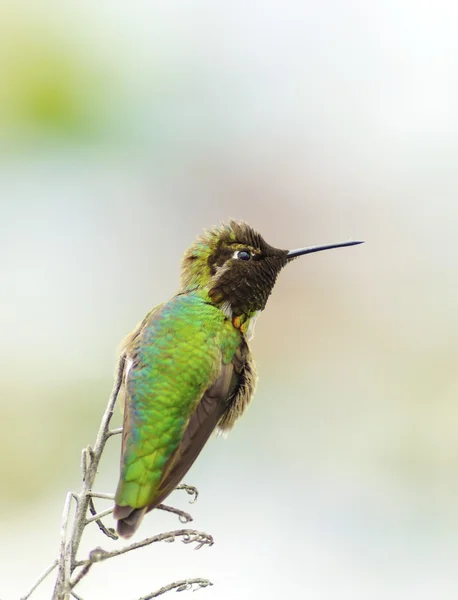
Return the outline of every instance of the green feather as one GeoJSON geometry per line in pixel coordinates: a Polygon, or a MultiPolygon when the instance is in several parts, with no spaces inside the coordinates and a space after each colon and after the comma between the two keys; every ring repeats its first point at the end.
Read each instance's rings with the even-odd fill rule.
{"type": "Polygon", "coordinates": [[[216,380],[222,365],[231,361],[241,341],[241,334],[225,317],[221,311],[196,294],[177,295],[168,302],[153,309],[129,342],[126,352],[133,362],[126,379],[125,427],[121,465],[121,476],[115,499],[117,505],[140,508],[154,501],[168,461],[180,444],[188,421],[205,391],[216,380]]]}

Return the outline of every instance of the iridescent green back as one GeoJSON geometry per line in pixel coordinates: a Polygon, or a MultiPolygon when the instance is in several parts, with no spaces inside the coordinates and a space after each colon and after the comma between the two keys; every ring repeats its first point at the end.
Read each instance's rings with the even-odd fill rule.
{"type": "Polygon", "coordinates": [[[204,393],[217,377],[223,364],[229,363],[241,341],[241,334],[225,317],[223,312],[197,294],[189,293],[176,296],[166,303],[155,308],[144,321],[137,335],[133,337],[126,349],[126,357],[129,368],[126,379],[126,398],[121,475],[115,499],[117,505],[141,508],[153,502],[168,462],[179,445],[188,422],[204,393]]]}

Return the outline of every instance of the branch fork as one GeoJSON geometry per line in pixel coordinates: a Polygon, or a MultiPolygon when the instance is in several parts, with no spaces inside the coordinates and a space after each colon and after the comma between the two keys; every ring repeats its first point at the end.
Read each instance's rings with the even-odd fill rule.
{"type": "MultiPolygon", "coordinates": [[[[97,512],[93,499],[114,500],[114,495],[92,491],[101,457],[108,439],[122,433],[122,428],[114,429],[109,428],[115,404],[122,384],[126,358],[122,356],[120,360],[115,383],[107,406],[103,415],[93,449],[90,445],[83,449],[81,457],[82,485],[80,493],[68,492],[65,500],[62,518],[59,552],[59,557],[43,572],[30,590],[21,600],[27,600],[44,580],[57,568],[57,575],[52,600],[84,600],[73,590],[88,573],[94,564],[158,542],[173,542],[178,539],[187,544],[196,544],[195,549],[200,549],[203,545],[213,546],[214,539],[207,533],[192,529],[181,529],[162,533],[113,551],[107,551],[100,547],[94,548],[85,560],[77,560],[77,555],[84,529],[91,523],[95,522],[103,534],[116,541],[119,537],[114,529],[105,526],[102,519],[113,512],[113,507],[97,512]]],[[[172,590],[180,591],[195,590],[213,585],[209,580],[197,578],[177,581],[143,597],[138,600],[150,600],[172,590]]],[[[193,521],[189,513],[170,506],[161,504],[157,508],[177,515],[183,524],[193,521]]],[[[183,490],[192,497],[189,502],[194,504],[199,493],[195,487],[182,484],[176,490],[183,490]]]]}

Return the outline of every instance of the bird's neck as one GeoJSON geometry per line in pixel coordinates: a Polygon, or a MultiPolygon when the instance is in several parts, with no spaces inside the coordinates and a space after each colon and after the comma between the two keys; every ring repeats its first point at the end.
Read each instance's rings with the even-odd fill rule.
{"type": "Polygon", "coordinates": [[[254,335],[254,327],[257,319],[261,311],[254,311],[248,314],[234,315],[231,305],[229,301],[225,301],[218,307],[225,315],[235,328],[240,330],[244,335],[248,341],[252,339],[254,335]]]}
{"type": "Polygon", "coordinates": [[[188,288],[180,291],[179,294],[189,294],[199,297],[204,303],[212,304],[224,314],[227,320],[229,320],[236,329],[239,329],[248,341],[253,338],[254,332],[254,327],[257,319],[261,311],[253,311],[236,315],[235,315],[229,299],[219,303],[215,303],[208,293],[208,288],[197,286],[189,286],[188,288]]]}

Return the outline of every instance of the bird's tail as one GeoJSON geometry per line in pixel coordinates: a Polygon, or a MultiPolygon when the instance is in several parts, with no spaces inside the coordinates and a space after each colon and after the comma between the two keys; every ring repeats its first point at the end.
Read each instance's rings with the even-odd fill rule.
{"type": "Polygon", "coordinates": [[[117,531],[120,536],[127,539],[131,537],[135,533],[149,507],[145,507],[136,509],[129,506],[120,506],[116,504],[114,509],[113,516],[118,521],[117,526],[117,531]]]}

